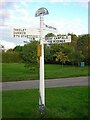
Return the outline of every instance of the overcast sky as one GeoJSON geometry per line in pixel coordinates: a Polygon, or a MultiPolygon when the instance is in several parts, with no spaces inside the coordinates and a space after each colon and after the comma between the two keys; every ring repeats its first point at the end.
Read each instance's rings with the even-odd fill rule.
{"type": "Polygon", "coordinates": [[[43,0],[39,0],[37,3],[35,0],[10,0],[0,0],[0,44],[4,45],[6,49],[9,48],[13,48],[17,45],[22,45],[24,44],[24,40],[18,39],[12,37],[12,29],[13,27],[30,28],[35,28],[35,29],[39,28],[39,17],[35,17],[35,13],[39,8],[44,7],[48,9],[49,13],[49,15],[45,15],[44,19],[44,23],[51,26],[55,27],[58,29],[58,33],[62,34],[73,33],[77,35],[83,34],[87,34],[88,32],[88,0],[74,0],[73,2],[70,0],[46,0],[42,2],[41,1],[43,0]]]}

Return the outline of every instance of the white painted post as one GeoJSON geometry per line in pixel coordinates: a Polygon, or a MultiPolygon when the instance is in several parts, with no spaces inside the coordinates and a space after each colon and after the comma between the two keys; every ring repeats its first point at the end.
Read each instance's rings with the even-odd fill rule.
{"type": "Polygon", "coordinates": [[[43,8],[40,8],[36,11],[35,16],[36,17],[40,16],[40,41],[41,49],[40,64],[40,78],[39,93],[39,108],[42,115],[45,113],[45,85],[44,81],[45,83],[44,78],[44,30],[43,32],[44,26],[44,15],[45,15],[49,14],[48,10],[46,8],[42,7],[43,8]]]}
{"type": "Polygon", "coordinates": [[[41,106],[42,104],[45,108],[45,90],[44,77],[44,47],[43,38],[44,40],[43,36],[44,38],[43,32],[44,18],[43,14],[41,14],[40,17],[40,42],[41,46],[42,50],[41,48],[41,53],[42,53],[40,57],[40,84],[39,89],[40,87],[39,91],[40,89],[39,93],[40,91],[39,105],[41,106]]]}

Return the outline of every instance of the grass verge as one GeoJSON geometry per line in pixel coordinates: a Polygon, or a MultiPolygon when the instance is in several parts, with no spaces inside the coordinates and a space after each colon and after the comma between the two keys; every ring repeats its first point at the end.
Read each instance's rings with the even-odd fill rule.
{"type": "MultiPolygon", "coordinates": [[[[24,67],[24,64],[20,63],[3,63],[2,66],[2,79],[3,83],[5,81],[11,81],[26,80],[32,80],[39,79],[39,75],[38,68],[37,68],[34,70],[32,70],[26,67],[24,67]]],[[[62,78],[73,77],[88,76],[88,67],[81,68],[81,67],[66,66],[66,65],[62,67],[61,65],[51,64],[45,64],[45,79],[51,79],[62,78]]]]}
{"type": "MultiPolygon", "coordinates": [[[[54,88],[50,88],[46,89],[46,113],[45,118],[64,118],[77,118],[81,119],[88,118],[88,87],[83,86],[81,87],[72,87],[54,88]]],[[[8,91],[3,91],[3,97],[2,95],[3,101],[3,109],[2,111],[3,115],[3,119],[6,118],[28,118],[35,119],[40,118],[40,116],[38,110],[38,89],[35,89],[31,90],[26,90],[8,91]]]]}

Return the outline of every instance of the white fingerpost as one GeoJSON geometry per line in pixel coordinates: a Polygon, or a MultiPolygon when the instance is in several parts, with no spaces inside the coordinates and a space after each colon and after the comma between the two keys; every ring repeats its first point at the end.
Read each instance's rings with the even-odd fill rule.
{"type": "Polygon", "coordinates": [[[45,88],[44,73],[44,31],[43,33],[44,25],[44,15],[45,15],[49,14],[47,9],[45,8],[41,8],[37,10],[35,15],[36,17],[40,16],[40,41],[41,49],[40,64],[40,77],[39,92],[39,107],[41,114],[43,114],[45,110],[45,88]]]}
{"type": "Polygon", "coordinates": [[[44,19],[42,13],[40,16],[40,37],[41,35],[40,39],[41,49],[41,53],[42,53],[40,57],[40,89],[39,93],[40,91],[40,96],[41,98],[39,100],[39,105],[44,105],[45,107],[45,91],[44,78],[44,50],[43,37],[43,25],[44,21],[43,23],[44,19]]]}

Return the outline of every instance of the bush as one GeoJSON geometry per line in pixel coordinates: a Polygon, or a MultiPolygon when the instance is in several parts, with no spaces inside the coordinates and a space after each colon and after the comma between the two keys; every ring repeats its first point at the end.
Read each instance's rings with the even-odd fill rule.
{"type": "Polygon", "coordinates": [[[5,63],[18,63],[22,62],[22,60],[19,53],[15,52],[5,52],[3,53],[2,54],[2,62],[5,63]]]}

